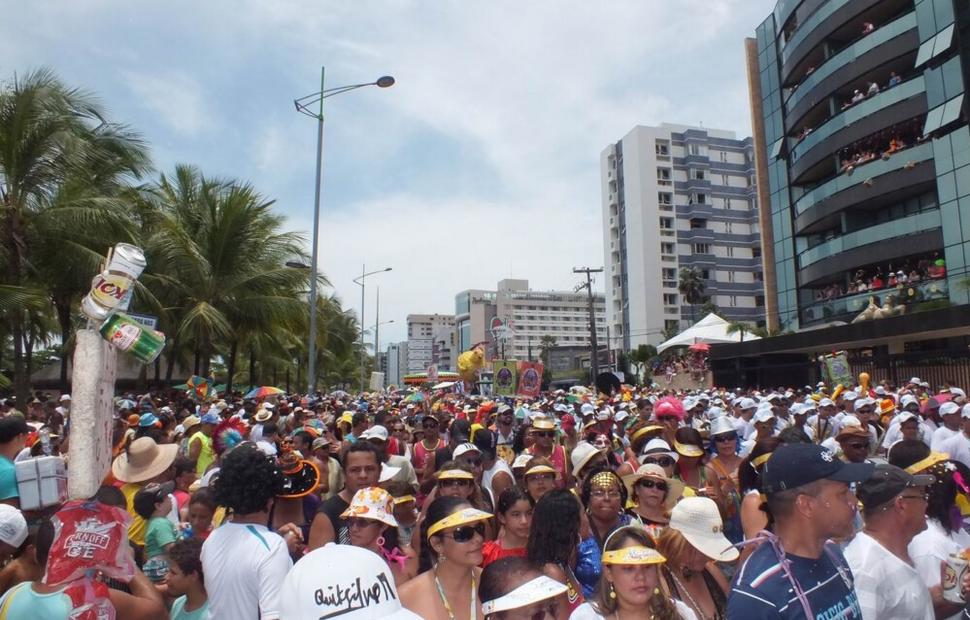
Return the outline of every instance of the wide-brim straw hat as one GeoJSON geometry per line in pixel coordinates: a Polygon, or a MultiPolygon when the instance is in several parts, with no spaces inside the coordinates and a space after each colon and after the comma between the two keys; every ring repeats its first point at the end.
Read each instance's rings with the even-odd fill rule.
{"type": "Polygon", "coordinates": [[[672,509],[681,498],[685,489],[684,483],[679,480],[667,477],[662,467],[653,463],[649,463],[640,466],[635,473],[621,477],[627,489],[628,497],[632,498],[636,497],[635,484],[643,479],[648,478],[658,481],[662,481],[666,483],[668,488],[664,500],[664,507],[668,510],[672,509]]]}
{"type": "Polygon", "coordinates": [[[157,444],[151,437],[142,437],[133,441],[126,452],[121,453],[112,463],[112,473],[116,479],[128,483],[135,483],[147,481],[163,473],[173,464],[178,452],[178,446],[174,444],[157,444]]]}

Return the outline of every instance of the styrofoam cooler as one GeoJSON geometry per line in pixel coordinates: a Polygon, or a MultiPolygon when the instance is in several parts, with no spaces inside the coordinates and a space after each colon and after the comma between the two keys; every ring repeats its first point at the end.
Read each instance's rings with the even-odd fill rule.
{"type": "Polygon", "coordinates": [[[66,501],[68,497],[66,468],[64,460],[57,456],[43,456],[28,459],[15,463],[15,467],[18,486],[20,505],[21,510],[36,510],[57,505],[66,501]]]}

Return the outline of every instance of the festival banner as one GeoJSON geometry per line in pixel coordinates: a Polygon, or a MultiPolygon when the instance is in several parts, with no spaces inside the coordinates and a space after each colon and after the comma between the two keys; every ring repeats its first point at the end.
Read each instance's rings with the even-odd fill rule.
{"type": "Polygon", "coordinates": [[[847,360],[847,355],[844,350],[839,352],[824,356],[824,368],[829,384],[833,386],[840,384],[847,386],[853,385],[854,381],[851,370],[847,360]]]}
{"type": "Polygon", "coordinates": [[[493,368],[493,389],[495,394],[499,396],[514,396],[516,387],[517,375],[516,362],[507,360],[493,360],[492,364],[493,368]]]}
{"type": "Polygon", "coordinates": [[[517,395],[529,398],[536,398],[540,395],[543,370],[543,362],[532,362],[520,361],[518,364],[518,384],[517,395]]]}

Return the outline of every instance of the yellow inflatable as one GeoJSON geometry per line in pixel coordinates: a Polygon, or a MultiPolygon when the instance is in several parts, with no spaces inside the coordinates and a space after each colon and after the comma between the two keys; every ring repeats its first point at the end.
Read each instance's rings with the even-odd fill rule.
{"type": "Polygon", "coordinates": [[[469,383],[473,383],[477,380],[479,371],[483,368],[485,361],[485,351],[484,342],[475,346],[459,355],[457,362],[458,372],[462,379],[469,383]]]}

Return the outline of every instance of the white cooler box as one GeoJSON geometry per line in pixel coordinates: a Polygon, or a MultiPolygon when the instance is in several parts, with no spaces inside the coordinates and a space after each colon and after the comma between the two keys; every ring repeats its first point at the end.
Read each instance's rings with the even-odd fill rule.
{"type": "Polygon", "coordinates": [[[67,500],[67,479],[65,463],[62,458],[55,456],[43,456],[24,460],[15,463],[15,467],[19,493],[21,510],[36,510],[61,504],[67,500]]]}

